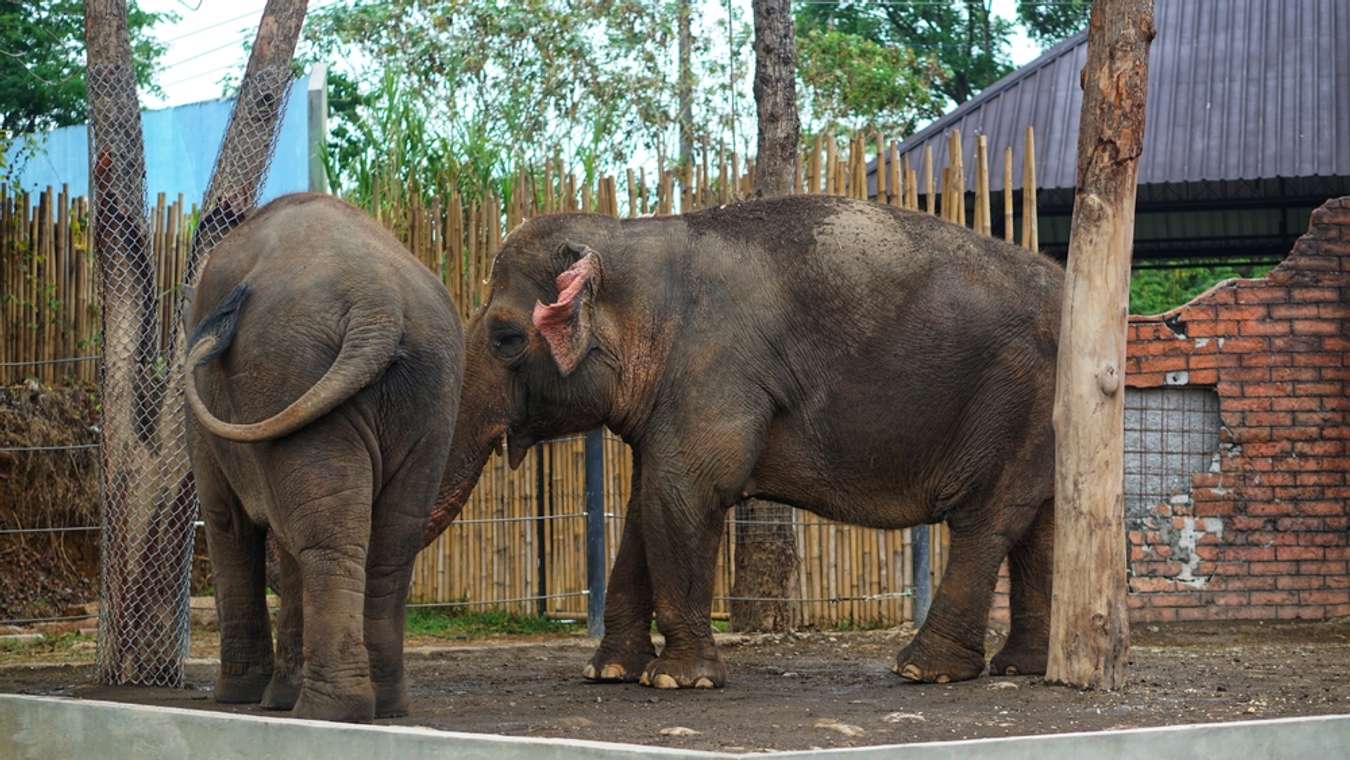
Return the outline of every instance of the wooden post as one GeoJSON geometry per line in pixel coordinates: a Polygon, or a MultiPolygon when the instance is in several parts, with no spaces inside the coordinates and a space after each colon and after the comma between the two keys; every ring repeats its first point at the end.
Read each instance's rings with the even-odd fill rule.
{"type": "Polygon", "coordinates": [[[932,143],[925,145],[923,159],[924,164],[923,168],[925,180],[925,211],[930,214],[935,213],[935,208],[936,200],[934,192],[934,175],[932,143]]]}
{"type": "Polygon", "coordinates": [[[1023,179],[1023,217],[1022,246],[1034,252],[1038,251],[1038,235],[1037,222],[1034,132],[1032,127],[1028,126],[1026,130],[1023,179]]]}
{"type": "Polygon", "coordinates": [[[987,136],[982,134],[977,136],[977,152],[975,214],[975,230],[985,236],[991,235],[989,174],[987,136]]]}
{"type": "Polygon", "coordinates": [[[1012,146],[1005,147],[1004,158],[1003,183],[1004,189],[1003,193],[1004,213],[1004,240],[1010,243],[1014,240],[1013,201],[1012,179],[1013,175],[1013,153],[1012,146]]]}
{"type": "Polygon", "coordinates": [[[1072,220],[1060,334],[1054,411],[1056,482],[1054,573],[1047,680],[1081,688],[1115,689],[1124,685],[1129,641],[1127,605],[1123,478],[1123,407],[1128,294],[1138,163],[1143,149],[1148,53],[1154,33],[1152,0],[1099,0],[1093,6],[1089,28],[1087,60],[1082,77],[1084,92],[1078,147],[1077,187],[1072,220]]]}

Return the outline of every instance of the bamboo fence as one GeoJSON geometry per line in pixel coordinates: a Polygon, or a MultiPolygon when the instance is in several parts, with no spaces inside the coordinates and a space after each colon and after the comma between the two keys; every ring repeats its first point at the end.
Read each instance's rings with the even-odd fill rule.
{"type": "MultiPolygon", "coordinates": [[[[462,514],[416,561],[410,601],[414,604],[480,607],[559,617],[585,617],[586,593],[583,441],[578,436],[542,444],[513,472],[499,455],[493,455],[462,514]]],[[[371,209],[446,286],[466,320],[483,302],[491,261],[505,233],[528,217],[565,210],[632,216],[685,212],[746,198],[753,187],[754,162],[723,151],[704,151],[701,161],[652,173],[633,168],[618,176],[579,180],[554,161],[535,171],[521,171],[492,194],[470,198],[451,191],[425,199],[418,191],[375,199],[371,209]]],[[[32,379],[45,384],[93,384],[99,347],[96,266],[88,249],[87,203],[64,188],[32,197],[0,194],[0,315],[0,381],[10,385],[32,379]]],[[[881,136],[856,134],[842,151],[835,140],[816,138],[804,151],[796,172],[798,192],[850,196],[931,214],[992,235],[989,151],[984,135],[967,145],[958,131],[948,135],[952,165],[935,167],[930,148],[916,168],[881,136]],[[975,162],[973,190],[967,193],[965,159],[975,162]]],[[[867,530],[796,511],[793,522],[800,560],[794,600],[798,625],[898,624],[913,617],[907,590],[912,587],[910,530],[867,530]]],[[[196,210],[160,194],[151,210],[152,251],[158,266],[161,308],[169,309],[168,293],[183,269],[196,210]]],[[[607,432],[604,440],[606,528],[609,567],[617,553],[630,486],[631,457],[626,444],[607,432]]],[[[736,531],[755,528],[729,519],[716,573],[714,617],[728,616],[736,531]]],[[[1023,177],[1032,180],[1021,204],[1021,242],[1033,251],[1037,240],[1032,135],[1027,129],[1023,177]]],[[[931,581],[936,588],[948,555],[946,530],[933,526],[931,581]]],[[[1006,240],[1014,240],[1013,192],[1004,189],[999,230],[1006,240]]],[[[1004,188],[1009,188],[1013,171],[1011,146],[1002,146],[1004,188]]]]}

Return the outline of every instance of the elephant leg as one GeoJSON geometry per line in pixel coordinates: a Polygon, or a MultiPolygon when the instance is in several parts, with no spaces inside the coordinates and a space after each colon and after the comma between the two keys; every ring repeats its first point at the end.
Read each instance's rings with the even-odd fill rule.
{"type": "Polygon", "coordinates": [[[1044,674],[1048,655],[1050,610],[1053,574],[1054,500],[1047,500],[1040,508],[1030,528],[1013,548],[1009,556],[1011,588],[1011,626],[1009,638],[990,666],[990,674],[1009,675],[1044,674]]]}
{"type": "Polygon", "coordinates": [[[658,657],[647,664],[639,682],[659,688],[717,688],[725,685],[726,671],[713,639],[710,620],[717,550],[721,541],[727,507],[739,501],[771,416],[771,409],[750,409],[746,416],[729,415],[727,410],[742,406],[734,400],[721,400],[702,414],[687,413],[670,427],[670,443],[644,448],[641,490],[641,522],[656,621],[667,642],[658,657]],[[701,446],[689,446],[690,439],[708,442],[701,446]],[[683,429],[679,422],[689,425],[693,420],[694,429],[683,429]]]}
{"type": "Polygon", "coordinates": [[[262,708],[272,710],[289,710],[293,708],[299,696],[303,681],[303,589],[302,576],[298,562],[290,551],[278,542],[276,546],[279,566],[278,591],[281,603],[276,626],[277,632],[274,673],[261,702],[262,708]]]}
{"type": "Polygon", "coordinates": [[[215,597],[220,634],[220,669],[214,693],[214,700],[221,703],[257,703],[261,698],[273,671],[270,627],[265,600],[265,530],[247,519],[236,497],[214,465],[203,464],[196,468],[196,484],[204,520],[215,585],[215,597]]]}
{"type": "Polygon", "coordinates": [[[273,453],[275,473],[274,485],[283,541],[293,552],[300,569],[303,628],[303,684],[293,710],[295,717],[368,723],[375,715],[375,706],[363,622],[366,582],[366,562],[371,530],[373,476],[369,454],[360,440],[348,440],[330,424],[321,423],[287,440],[287,449],[273,453]]]}
{"type": "Polygon", "coordinates": [[[364,609],[364,629],[375,696],[376,718],[398,717],[408,714],[409,702],[403,659],[406,607],[414,562],[421,547],[422,530],[430,510],[447,456],[449,434],[446,430],[443,446],[432,445],[426,438],[414,447],[414,452],[388,480],[374,508],[370,548],[366,568],[366,591],[364,609]]]}
{"type": "Polygon", "coordinates": [[[907,680],[932,683],[966,680],[978,677],[985,668],[984,642],[993,590],[997,579],[998,569],[1008,552],[1008,541],[983,520],[971,525],[949,521],[952,531],[949,562],[926,619],[913,641],[899,652],[894,671],[907,680]]]}
{"type": "Polygon", "coordinates": [[[605,636],[582,674],[588,680],[610,682],[629,682],[638,680],[647,664],[657,657],[651,636],[652,602],[652,583],[647,561],[644,542],[640,492],[640,463],[635,456],[632,492],[626,514],[624,530],[608,586],[605,603],[605,636]]]}

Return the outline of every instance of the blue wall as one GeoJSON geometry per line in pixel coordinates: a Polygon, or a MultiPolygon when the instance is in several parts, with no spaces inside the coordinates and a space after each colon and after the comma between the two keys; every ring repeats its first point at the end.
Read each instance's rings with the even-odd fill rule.
{"type": "MultiPolygon", "coordinates": [[[[171,200],[181,192],[189,204],[202,201],[233,106],[233,99],[218,99],[142,113],[142,128],[145,142],[148,202],[153,205],[157,192],[165,192],[171,200]]],[[[59,189],[62,183],[68,183],[73,195],[88,195],[88,138],[86,125],[74,125],[31,138],[20,138],[7,152],[8,167],[25,148],[23,140],[33,140],[37,149],[19,166],[16,175],[21,188],[37,192],[50,185],[59,189]]],[[[286,193],[308,190],[309,180],[307,77],[292,83],[275,154],[260,203],[286,193]]]]}

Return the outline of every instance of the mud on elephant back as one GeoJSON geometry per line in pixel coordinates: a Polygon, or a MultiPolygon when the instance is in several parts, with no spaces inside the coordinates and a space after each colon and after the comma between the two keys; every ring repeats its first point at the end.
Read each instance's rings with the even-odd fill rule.
{"type": "Polygon", "coordinates": [[[409,707],[403,667],[404,608],[412,567],[446,464],[462,381],[463,344],[459,318],[444,286],[385,229],[362,212],[330,196],[303,194],[282,197],[259,210],[222,240],[213,251],[192,302],[185,383],[189,447],[214,573],[221,642],[216,701],[254,703],[307,718],[358,721],[405,714],[409,707]],[[281,605],[274,651],[265,601],[266,535],[271,532],[279,555],[281,605]]]}
{"type": "Polygon", "coordinates": [[[991,668],[1000,674],[1042,674],[1047,650],[1053,528],[1052,405],[1063,271],[1051,260],[924,214],[838,197],[798,196],[734,204],[680,216],[623,220],[588,214],[552,215],[526,221],[505,239],[492,267],[489,298],[467,328],[465,382],[442,495],[423,538],[434,538],[461,509],[491,450],[504,438],[513,467],[536,442],[605,425],[633,447],[632,499],[606,597],[604,639],[582,674],[595,681],[635,681],[666,688],[723,686],[728,676],[710,634],[714,559],[727,509],[752,496],[787,504],[844,522],[889,530],[946,521],[952,534],[949,565],[926,622],[911,645],[898,653],[894,671],[910,681],[942,682],[973,678],[985,671],[984,635],[998,567],[1007,556],[1012,570],[1012,632],[991,668]],[[653,615],[667,643],[658,656],[649,633],[653,615]]]}

